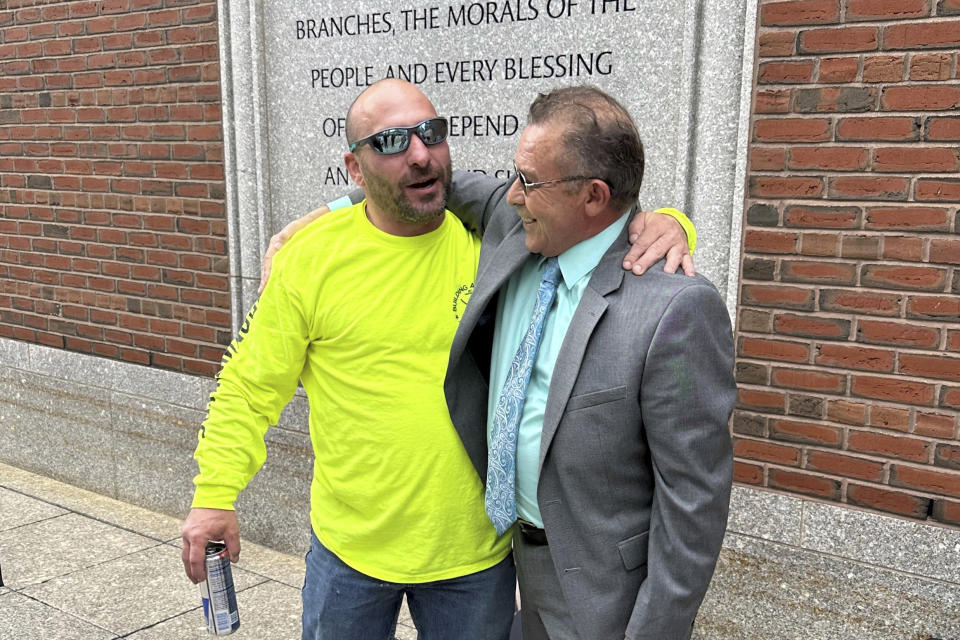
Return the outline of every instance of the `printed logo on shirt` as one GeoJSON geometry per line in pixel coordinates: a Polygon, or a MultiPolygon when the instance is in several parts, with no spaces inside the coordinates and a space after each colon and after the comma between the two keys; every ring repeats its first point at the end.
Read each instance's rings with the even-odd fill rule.
{"type": "Polygon", "coordinates": [[[459,321],[462,317],[468,302],[473,292],[475,283],[471,283],[468,285],[462,285],[458,287],[454,295],[452,305],[452,309],[455,319],[459,321]]]}
{"type": "MultiPolygon", "coordinates": [[[[218,381],[217,388],[219,388],[219,380],[224,367],[236,353],[239,346],[246,336],[250,328],[250,324],[257,309],[257,303],[255,302],[248,313],[239,331],[232,342],[226,349],[221,359],[221,368],[214,378],[218,381]]],[[[210,395],[208,405],[212,404],[215,400],[216,388],[210,395]]],[[[205,437],[205,426],[201,425],[199,437],[205,437]]]]}
{"type": "Polygon", "coordinates": [[[245,318],[240,330],[226,350],[221,359],[221,367],[227,364],[227,363],[236,352],[239,345],[244,339],[249,330],[251,322],[257,309],[257,304],[255,301],[245,318]]]}

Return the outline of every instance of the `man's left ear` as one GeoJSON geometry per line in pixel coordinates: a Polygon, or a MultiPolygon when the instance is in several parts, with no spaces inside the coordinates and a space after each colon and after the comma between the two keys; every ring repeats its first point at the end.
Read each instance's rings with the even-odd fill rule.
{"type": "Polygon", "coordinates": [[[356,184],[361,188],[365,186],[364,176],[358,160],[354,152],[344,152],[344,164],[349,174],[356,184]]]}
{"type": "Polygon", "coordinates": [[[609,185],[603,181],[598,179],[594,179],[589,182],[584,205],[587,217],[594,217],[604,212],[610,204],[611,194],[609,185]]]}

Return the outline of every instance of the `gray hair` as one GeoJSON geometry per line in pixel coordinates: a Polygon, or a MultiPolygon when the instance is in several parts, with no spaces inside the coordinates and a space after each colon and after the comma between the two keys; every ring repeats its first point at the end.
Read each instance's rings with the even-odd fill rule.
{"type": "Polygon", "coordinates": [[[573,165],[570,169],[578,174],[594,176],[605,181],[612,189],[612,204],[623,209],[636,203],[644,171],[644,149],[638,131],[628,111],[615,99],[596,87],[581,85],[555,89],[545,94],[539,94],[529,108],[528,124],[542,125],[549,123],[564,127],[562,141],[564,154],[573,165]]]}

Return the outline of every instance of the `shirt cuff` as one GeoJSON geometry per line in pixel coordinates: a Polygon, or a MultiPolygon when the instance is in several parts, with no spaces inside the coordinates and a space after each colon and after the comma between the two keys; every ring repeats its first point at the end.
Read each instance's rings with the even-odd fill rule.
{"type": "MultiPolygon", "coordinates": [[[[350,196],[343,196],[333,201],[327,203],[327,208],[328,207],[330,211],[351,206],[353,204],[351,200],[350,196]]],[[[681,216],[684,214],[680,214],[681,216]]]]}
{"type": "Polygon", "coordinates": [[[655,213],[661,213],[669,216],[675,219],[682,227],[686,235],[690,253],[692,256],[697,244],[697,235],[696,228],[686,215],[677,209],[668,207],[655,209],[655,213]]]}
{"type": "Polygon", "coordinates": [[[196,486],[191,508],[209,508],[225,510],[235,510],[234,503],[239,493],[233,488],[217,485],[201,485],[196,486]]]}

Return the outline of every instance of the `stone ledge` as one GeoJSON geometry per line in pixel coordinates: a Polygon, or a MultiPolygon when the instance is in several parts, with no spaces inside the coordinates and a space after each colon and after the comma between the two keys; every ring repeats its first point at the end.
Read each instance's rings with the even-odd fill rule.
{"type": "Polygon", "coordinates": [[[842,505],[837,505],[750,487],[735,486],[731,498],[731,512],[727,534],[738,534],[803,550],[833,556],[867,564],[882,569],[907,573],[960,586],[960,531],[942,526],[885,515],[842,505]]]}

